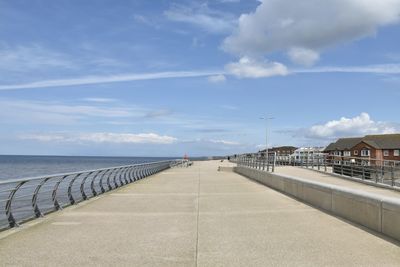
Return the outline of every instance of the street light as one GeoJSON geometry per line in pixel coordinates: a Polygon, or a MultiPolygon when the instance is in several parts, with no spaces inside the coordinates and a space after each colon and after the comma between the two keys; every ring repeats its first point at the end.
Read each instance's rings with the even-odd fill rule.
{"type": "Polygon", "coordinates": [[[267,163],[269,158],[268,155],[268,121],[271,120],[275,119],[274,117],[270,117],[266,116],[267,117],[261,117],[258,119],[265,120],[266,130],[266,153],[267,163]]]}

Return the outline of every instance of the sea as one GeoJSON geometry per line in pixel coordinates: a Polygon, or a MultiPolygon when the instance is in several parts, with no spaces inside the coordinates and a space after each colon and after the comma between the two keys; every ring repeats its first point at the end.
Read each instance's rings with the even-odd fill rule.
{"type": "Polygon", "coordinates": [[[0,181],[4,180],[33,177],[56,174],[63,173],[73,172],[103,168],[135,164],[149,162],[159,161],[163,160],[176,159],[176,157],[111,157],[89,156],[36,156],[14,155],[0,155],[0,181]]]}

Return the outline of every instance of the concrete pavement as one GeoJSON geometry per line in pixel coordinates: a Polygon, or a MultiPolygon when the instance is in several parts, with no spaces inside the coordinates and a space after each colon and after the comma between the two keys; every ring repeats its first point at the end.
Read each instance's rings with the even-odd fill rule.
{"type": "Polygon", "coordinates": [[[400,266],[400,249],[399,244],[370,233],[365,230],[322,212],[239,175],[229,172],[217,172],[217,167],[222,164],[217,161],[196,162],[193,167],[171,169],[49,216],[41,221],[33,221],[33,226],[25,225],[17,231],[0,233],[0,266],[74,266],[78,265],[103,266],[115,265],[120,266],[400,266]]]}

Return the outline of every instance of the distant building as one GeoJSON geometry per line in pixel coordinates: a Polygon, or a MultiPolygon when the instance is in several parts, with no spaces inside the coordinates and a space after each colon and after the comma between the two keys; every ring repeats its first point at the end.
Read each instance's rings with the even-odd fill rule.
{"type": "Polygon", "coordinates": [[[325,152],[332,156],[337,160],[339,157],[343,157],[345,162],[349,162],[351,160],[344,157],[349,157],[359,158],[369,164],[378,165],[382,164],[387,165],[391,161],[400,161],[400,134],[384,134],[382,135],[366,135],[365,137],[349,138],[342,138],[331,144],[326,147],[325,152]],[[378,163],[375,163],[375,159],[378,163]]]}
{"type": "Polygon", "coordinates": [[[292,160],[293,160],[298,163],[301,162],[309,162],[314,161],[314,159],[323,157],[325,155],[324,150],[326,148],[322,147],[303,147],[296,149],[291,155],[292,160]]]}
{"type": "MultiPolygon", "coordinates": [[[[297,148],[298,147],[290,146],[282,146],[278,147],[273,147],[268,149],[268,153],[275,152],[277,153],[277,156],[288,156],[294,153],[297,148]]],[[[259,151],[259,153],[264,153],[265,155],[266,149],[259,151]]]]}

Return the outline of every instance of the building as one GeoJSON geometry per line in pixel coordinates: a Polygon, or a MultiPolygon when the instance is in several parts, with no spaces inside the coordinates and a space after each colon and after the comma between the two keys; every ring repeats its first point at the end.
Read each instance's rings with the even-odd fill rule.
{"type": "Polygon", "coordinates": [[[323,147],[302,147],[297,149],[290,155],[291,161],[293,161],[297,163],[302,163],[306,162],[307,163],[311,163],[316,161],[324,157],[325,153],[324,150],[326,149],[323,147]]]}
{"type": "Polygon", "coordinates": [[[363,137],[351,138],[344,138],[338,139],[335,143],[331,143],[325,150],[325,152],[332,156],[335,160],[339,160],[340,156],[346,163],[352,160],[349,158],[354,158],[353,161],[357,159],[372,165],[390,165],[390,162],[395,162],[392,164],[398,165],[397,161],[400,162],[400,134],[384,134],[382,135],[367,135],[363,137]]]}
{"type": "MultiPolygon", "coordinates": [[[[297,148],[298,147],[290,146],[282,146],[278,147],[273,147],[268,149],[268,152],[271,153],[276,152],[277,156],[288,156],[294,153],[297,148]]],[[[259,153],[265,153],[266,151],[266,149],[259,151],[259,153]]]]}

